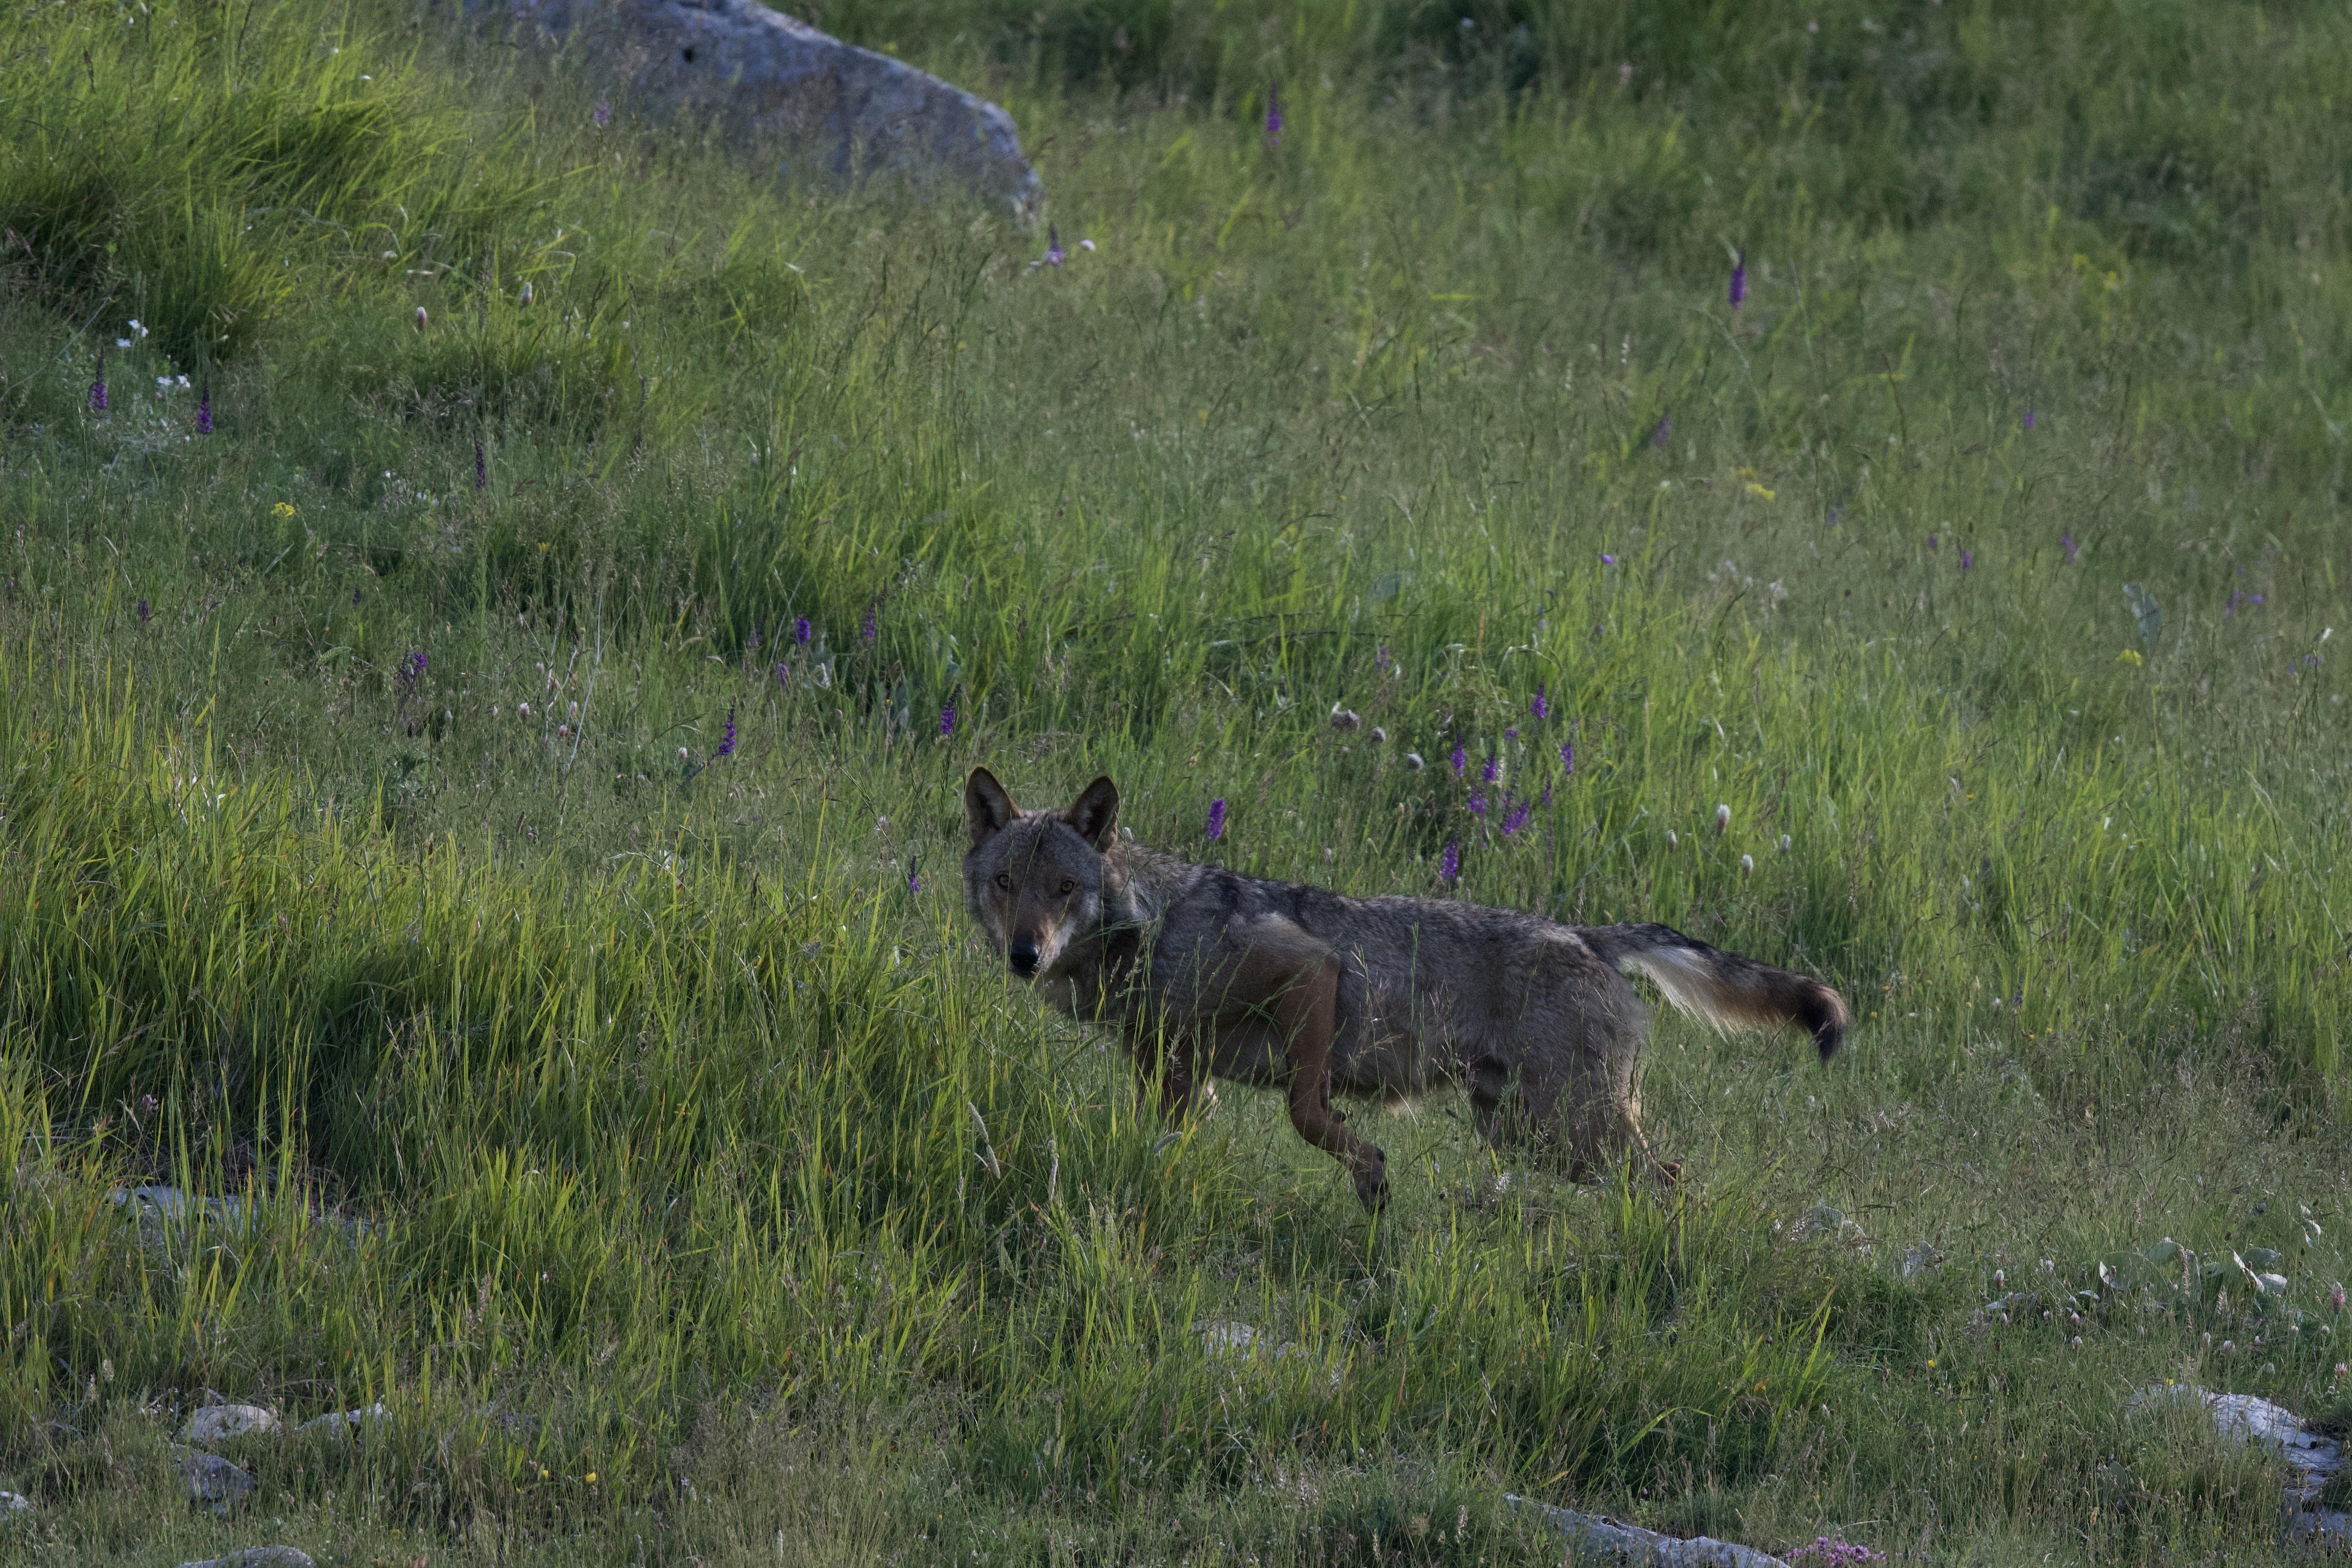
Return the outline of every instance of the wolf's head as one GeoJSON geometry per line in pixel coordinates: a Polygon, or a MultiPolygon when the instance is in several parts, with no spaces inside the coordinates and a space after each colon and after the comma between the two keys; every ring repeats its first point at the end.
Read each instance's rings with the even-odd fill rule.
{"type": "Polygon", "coordinates": [[[974,768],[964,794],[971,845],[964,861],[968,906],[1014,973],[1025,977],[1049,977],[1103,928],[1112,871],[1106,855],[1115,841],[1118,791],[1108,776],[1094,779],[1066,811],[1024,812],[988,769],[974,768]]]}

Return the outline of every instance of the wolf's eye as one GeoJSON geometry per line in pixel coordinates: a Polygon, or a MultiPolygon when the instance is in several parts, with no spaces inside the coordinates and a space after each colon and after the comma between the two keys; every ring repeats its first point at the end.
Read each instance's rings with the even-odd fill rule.
{"type": "Polygon", "coordinates": [[[1074,880],[1065,879],[1062,883],[1059,890],[1062,896],[1067,896],[1075,891],[1076,885],[1074,880]]]}
{"type": "Polygon", "coordinates": [[[994,877],[994,884],[1001,890],[1010,891],[1011,882],[1009,875],[1004,873],[1000,873],[994,877]]]}

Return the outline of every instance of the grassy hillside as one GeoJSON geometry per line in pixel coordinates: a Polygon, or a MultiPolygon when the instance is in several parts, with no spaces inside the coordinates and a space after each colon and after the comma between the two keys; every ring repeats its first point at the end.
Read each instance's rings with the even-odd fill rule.
{"type": "Polygon", "coordinates": [[[0,1483],[39,1505],[0,1524],[0,1561],[159,1561],[283,1539],[332,1562],[1538,1563],[1559,1555],[1504,1490],[1784,1550],[1824,1535],[1942,1562],[2269,1561],[2278,1478],[2181,1412],[2127,1415],[2130,1391],[2173,1377],[2337,1411],[2347,940],[2346,427],[2352,420],[2345,17],[2326,6],[1235,6],[837,5],[814,20],[951,72],[1015,110],[1066,253],[956,201],[771,188],[690,129],[427,15],[276,0],[247,7],[24,8],[0,26],[0,1483]],[[1645,1097],[1681,1189],[1569,1183],[1480,1150],[1454,1096],[1379,1123],[1399,1201],[1376,1227],[1268,1101],[1239,1089],[1171,1141],[1100,1037],[1049,1019],[974,949],[960,904],[961,775],[981,760],[1035,805],[1111,771],[1139,835],[1255,873],[1516,904],[1580,921],[1648,917],[1838,983],[1861,1016],[1843,1058],[1660,1021],[1645,1097]],[[303,1416],[383,1401],[371,1440],[241,1438],[257,1498],[227,1523],[187,1509],[165,1447],[205,1389],[303,1416]],[[197,1224],[130,1223],[107,1194],[142,1180],[252,1202],[197,1224]],[[1294,1350],[1238,1358],[1201,1326],[1237,1321],[1294,1350]]]}

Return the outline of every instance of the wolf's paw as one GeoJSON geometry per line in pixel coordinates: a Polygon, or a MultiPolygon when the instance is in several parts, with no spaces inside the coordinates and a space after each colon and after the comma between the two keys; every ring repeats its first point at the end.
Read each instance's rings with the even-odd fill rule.
{"type": "Polygon", "coordinates": [[[1360,1198],[1368,1212],[1376,1214],[1384,1207],[1389,1199],[1390,1192],[1385,1174],[1385,1158],[1383,1151],[1373,1147],[1369,1157],[1356,1171],[1355,1183],[1360,1198]]]}

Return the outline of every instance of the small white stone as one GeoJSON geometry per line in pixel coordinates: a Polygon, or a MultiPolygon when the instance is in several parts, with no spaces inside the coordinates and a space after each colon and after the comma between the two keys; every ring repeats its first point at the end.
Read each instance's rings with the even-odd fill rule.
{"type": "Polygon", "coordinates": [[[219,1404],[201,1407],[193,1414],[183,1433],[184,1441],[201,1446],[250,1434],[267,1434],[279,1429],[278,1416],[266,1408],[247,1404],[219,1404]]]}

